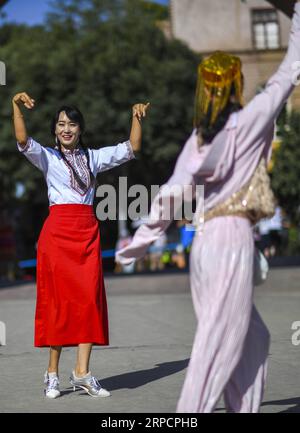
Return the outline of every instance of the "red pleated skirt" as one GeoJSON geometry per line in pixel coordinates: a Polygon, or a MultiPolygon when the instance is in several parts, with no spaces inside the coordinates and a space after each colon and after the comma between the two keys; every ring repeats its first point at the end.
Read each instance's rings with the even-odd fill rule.
{"type": "Polygon", "coordinates": [[[108,318],[106,297],[103,276],[99,228],[92,206],[79,204],[61,204],[50,206],[48,216],[44,224],[38,240],[37,259],[37,292],[34,345],[38,347],[59,346],[75,346],[81,343],[92,343],[96,345],[109,345],[108,330],[108,318]]]}

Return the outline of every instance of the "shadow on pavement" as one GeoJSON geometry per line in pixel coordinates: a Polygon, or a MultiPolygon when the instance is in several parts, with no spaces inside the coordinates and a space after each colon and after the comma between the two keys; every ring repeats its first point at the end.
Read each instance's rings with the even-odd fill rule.
{"type": "Polygon", "coordinates": [[[279,405],[281,406],[294,405],[296,405],[281,411],[278,413],[300,413],[300,397],[294,397],[296,398],[291,398],[283,400],[277,400],[273,401],[263,402],[261,406],[279,405]]]}
{"type": "Polygon", "coordinates": [[[119,375],[106,378],[100,380],[102,386],[110,391],[115,390],[126,388],[130,389],[137,388],[146,384],[162,378],[169,376],[178,372],[186,368],[190,359],[184,359],[184,360],[168,362],[157,364],[154,368],[126,373],[119,375]]]}
{"type": "MultiPolygon", "coordinates": [[[[300,413],[300,397],[295,397],[297,398],[292,398],[284,400],[279,400],[263,402],[260,406],[272,406],[276,405],[281,406],[296,405],[281,411],[279,409],[278,413],[300,413]]],[[[225,408],[221,407],[218,408],[214,410],[216,411],[225,411],[225,408]]]]}

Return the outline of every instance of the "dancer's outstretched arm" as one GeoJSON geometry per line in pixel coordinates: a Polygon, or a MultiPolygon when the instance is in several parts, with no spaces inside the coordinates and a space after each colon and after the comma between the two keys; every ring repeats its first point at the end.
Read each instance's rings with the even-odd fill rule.
{"type": "Polygon", "coordinates": [[[191,198],[190,192],[194,185],[193,173],[190,169],[196,159],[199,163],[205,156],[204,146],[199,152],[197,145],[197,135],[195,129],[184,146],[177,160],[175,168],[172,175],[166,183],[161,187],[159,192],[154,199],[152,204],[147,222],[141,225],[136,231],[130,244],[116,253],[116,261],[126,265],[144,256],[152,242],[157,241],[173,220],[178,210],[183,203],[182,198],[191,198]]]}

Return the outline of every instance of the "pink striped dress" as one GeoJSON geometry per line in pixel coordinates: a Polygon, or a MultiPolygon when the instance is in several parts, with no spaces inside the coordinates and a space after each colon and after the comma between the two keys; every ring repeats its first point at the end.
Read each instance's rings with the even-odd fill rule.
{"type": "MultiPolygon", "coordinates": [[[[190,279],[193,302],[198,324],[186,376],[177,408],[177,412],[201,413],[213,411],[223,393],[227,410],[235,412],[258,412],[264,392],[270,336],[268,331],[253,303],[253,260],[254,244],[251,224],[247,219],[236,216],[216,217],[204,223],[204,230],[195,236],[190,257],[190,279]]],[[[173,174],[166,185],[192,185],[203,184],[205,188],[204,207],[206,212],[235,194],[250,180],[263,156],[269,161],[275,120],[295,86],[295,67],[300,60],[300,4],[296,3],[288,50],[284,60],[277,71],[269,80],[264,90],[256,96],[236,115],[231,115],[225,127],[210,145],[205,144],[198,149],[196,131],[191,134],[178,158],[173,174]],[[223,146],[216,146],[217,140],[223,140],[223,146]],[[210,164],[206,163],[209,156],[210,164]]],[[[171,221],[160,219],[162,204],[158,197],[152,203],[149,222],[137,229],[131,244],[116,253],[116,261],[127,264],[144,255],[149,245],[166,230],[171,221]]]]}

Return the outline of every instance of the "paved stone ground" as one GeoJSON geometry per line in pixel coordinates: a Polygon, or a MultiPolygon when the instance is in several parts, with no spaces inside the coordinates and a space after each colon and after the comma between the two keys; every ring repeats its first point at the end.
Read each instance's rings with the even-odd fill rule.
{"type": "MultiPolygon", "coordinates": [[[[76,353],[76,348],[63,348],[60,367],[62,397],[53,401],[43,398],[43,375],[48,359],[48,349],[33,349],[33,327],[35,286],[29,284],[0,290],[0,320],[6,323],[7,331],[7,345],[0,347],[0,412],[86,412],[109,413],[171,413],[175,411],[191,349],[196,324],[186,274],[164,274],[162,275],[107,278],[106,283],[109,306],[110,328],[110,346],[103,348],[95,347],[91,359],[91,368],[94,375],[101,379],[101,383],[113,393],[108,399],[93,399],[79,390],[73,393],[68,382],[69,373],[73,367],[76,353]]],[[[300,320],[300,268],[272,269],[267,283],[257,288],[255,297],[257,306],[272,334],[268,383],[261,412],[300,412],[300,346],[292,345],[292,323],[300,320]]],[[[217,412],[223,412],[223,401],[218,404],[217,412]]]]}

